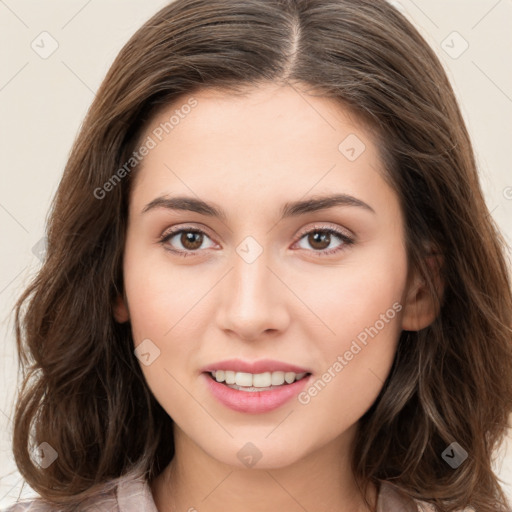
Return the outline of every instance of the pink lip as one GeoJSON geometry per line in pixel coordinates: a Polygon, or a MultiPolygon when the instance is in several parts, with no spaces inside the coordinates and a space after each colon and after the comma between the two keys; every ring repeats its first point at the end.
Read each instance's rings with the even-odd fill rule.
{"type": "Polygon", "coordinates": [[[213,363],[202,369],[206,384],[215,398],[224,405],[238,412],[253,413],[264,413],[278,408],[298,394],[304,387],[311,376],[306,376],[302,379],[291,384],[286,384],[271,390],[252,392],[235,390],[211,378],[210,372],[217,370],[228,370],[255,374],[278,371],[300,373],[311,373],[310,370],[294,365],[274,360],[266,359],[251,362],[238,359],[231,359],[213,363]]]}
{"type": "Polygon", "coordinates": [[[263,413],[271,411],[280,407],[297,395],[305,386],[310,379],[311,375],[306,376],[302,379],[291,384],[283,385],[272,390],[253,392],[241,391],[233,389],[224,384],[220,383],[213,379],[209,373],[203,373],[202,375],[208,388],[213,395],[219,402],[235,411],[246,413],[263,413]]]}
{"type": "Polygon", "coordinates": [[[299,373],[311,373],[311,370],[306,369],[290,364],[274,360],[266,359],[251,362],[238,359],[231,359],[214,363],[205,367],[200,371],[205,372],[211,372],[217,370],[231,370],[237,372],[243,372],[256,374],[279,371],[299,373]]]}

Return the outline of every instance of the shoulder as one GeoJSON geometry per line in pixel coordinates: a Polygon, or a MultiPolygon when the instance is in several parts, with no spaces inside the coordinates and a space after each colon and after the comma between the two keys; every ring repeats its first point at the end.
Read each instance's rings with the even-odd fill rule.
{"type": "MultiPolygon", "coordinates": [[[[107,495],[103,494],[80,502],[79,506],[79,510],[85,512],[121,512],[118,506],[118,501],[114,493],[110,493],[107,495]]],[[[4,509],[0,512],[63,512],[67,509],[51,505],[43,501],[41,498],[38,497],[27,501],[20,501],[6,509],[4,509]]]]}
{"type": "MultiPolygon", "coordinates": [[[[406,496],[397,488],[389,482],[381,482],[377,512],[438,512],[438,510],[432,505],[424,501],[416,500],[406,496]]],[[[466,509],[459,512],[476,512],[472,509],[468,508],[466,509]]]]}
{"type": "Polygon", "coordinates": [[[9,507],[1,510],[0,512],[52,512],[56,510],[49,505],[43,502],[36,498],[28,501],[20,501],[9,507]]]}
{"type": "MultiPolygon", "coordinates": [[[[81,512],[158,512],[152,496],[151,490],[147,481],[141,477],[137,478],[129,477],[119,479],[115,488],[107,492],[96,495],[82,502],[79,508],[81,512]]],[[[44,502],[39,497],[28,501],[19,502],[0,512],[61,512],[60,510],[44,502]]]]}
{"type": "MultiPolygon", "coordinates": [[[[438,510],[432,505],[422,501],[416,501],[416,503],[418,507],[418,512],[438,512],[438,510]]],[[[466,508],[462,510],[459,511],[462,512],[474,512],[476,511],[472,508],[466,508]]]]}
{"type": "Polygon", "coordinates": [[[399,489],[389,482],[383,480],[380,485],[377,508],[377,512],[431,512],[431,509],[425,508],[419,508],[423,505],[409,497],[405,496],[399,489]]]}
{"type": "Polygon", "coordinates": [[[9,507],[1,510],[0,512],[52,512],[56,509],[52,509],[49,505],[42,502],[36,498],[32,500],[28,501],[20,501],[9,507]]]}
{"type": "Polygon", "coordinates": [[[417,507],[418,512],[437,512],[434,506],[425,502],[415,500],[417,507]]]}

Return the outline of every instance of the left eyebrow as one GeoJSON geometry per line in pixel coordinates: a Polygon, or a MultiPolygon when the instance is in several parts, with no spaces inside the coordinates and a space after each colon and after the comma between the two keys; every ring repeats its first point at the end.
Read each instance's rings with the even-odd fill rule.
{"type": "MultiPolygon", "coordinates": [[[[281,210],[281,215],[280,219],[296,216],[331,208],[338,206],[344,206],[359,207],[375,214],[375,210],[371,206],[359,199],[353,196],[345,194],[333,194],[325,196],[318,196],[304,200],[289,202],[285,203],[281,210]]],[[[225,212],[220,206],[193,197],[181,196],[173,197],[165,196],[161,196],[154,199],[143,208],[142,214],[153,209],[160,208],[172,210],[179,210],[195,212],[207,216],[219,218],[225,221],[227,217],[225,212]]]]}
{"type": "Polygon", "coordinates": [[[281,214],[281,219],[293,216],[302,215],[308,213],[330,208],[337,206],[349,206],[362,208],[375,214],[375,210],[369,205],[361,200],[353,196],[345,194],[332,194],[334,195],[319,196],[300,201],[296,201],[287,203],[283,206],[281,214]]]}

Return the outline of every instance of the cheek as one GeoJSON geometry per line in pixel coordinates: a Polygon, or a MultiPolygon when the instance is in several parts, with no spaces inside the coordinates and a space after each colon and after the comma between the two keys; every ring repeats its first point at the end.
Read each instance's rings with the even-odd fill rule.
{"type": "Polygon", "coordinates": [[[319,335],[318,322],[310,322],[309,326],[316,329],[309,332],[309,337],[319,343],[324,353],[331,355],[346,351],[354,339],[359,338],[363,343],[369,335],[367,329],[375,333],[374,326],[379,332],[379,337],[389,337],[394,340],[399,334],[401,303],[407,276],[406,256],[404,252],[394,248],[391,244],[387,247],[371,248],[350,258],[341,265],[310,275],[305,274],[299,278],[300,296],[304,303],[311,306],[311,310],[316,313],[323,322],[322,335],[319,335]]]}
{"type": "Polygon", "coordinates": [[[192,365],[199,343],[200,338],[190,328],[190,320],[194,315],[194,309],[190,312],[190,305],[198,301],[186,297],[188,288],[184,286],[184,293],[179,292],[181,283],[176,284],[177,278],[169,281],[163,270],[155,266],[134,272],[126,285],[127,293],[129,300],[132,331],[136,353],[139,347],[146,347],[141,352],[150,354],[150,358],[139,357],[140,365],[146,382],[155,398],[179,426],[187,420],[201,425],[205,418],[200,407],[194,407],[194,402],[187,391],[189,386],[187,379],[195,370],[192,365]],[[172,288],[167,285],[170,281],[174,284],[172,288]]]}
{"type": "Polygon", "coordinates": [[[191,270],[171,264],[161,251],[145,251],[137,246],[131,247],[127,244],[124,266],[125,286],[128,300],[134,348],[144,347],[144,352],[151,355],[145,359],[139,357],[142,372],[153,394],[178,424],[180,419],[180,412],[185,411],[191,415],[195,414],[190,397],[186,390],[189,383],[185,380],[198,370],[193,365],[195,355],[200,349],[201,335],[194,330],[199,327],[201,317],[207,314],[203,309],[208,303],[200,300],[212,285],[212,280],[205,271],[202,278],[196,268],[193,280],[191,270]]]}
{"type": "Polygon", "coordinates": [[[124,266],[125,286],[129,304],[130,316],[135,343],[139,342],[144,338],[153,336],[157,339],[165,340],[171,338],[174,332],[189,321],[189,313],[193,313],[193,305],[198,303],[211,284],[207,274],[191,267],[180,266],[171,262],[163,248],[156,248],[152,247],[148,249],[127,243],[124,266]]]}
{"type": "MultiPolygon", "coordinates": [[[[315,340],[317,358],[321,363],[321,374],[315,376],[310,386],[299,399],[300,403],[310,410],[311,417],[316,417],[319,423],[337,418],[350,424],[362,416],[376,399],[386,379],[392,364],[401,330],[401,318],[403,307],[401,300],[406,280],[406,259],[404,253],[395,251],[392,258],[383,253],[375,254],[371,261],[338,269],[329,281],[329,286],[324,287],[316,302],[313,293],[309,295],[310,304],[315,303],[315,308],[330,331],[328,336],[318,336],[313,329],[309,333],[310,339],[315,340]]],[[[340,427],[332,425],[333,431],[340,427]]]]}
{"type": "Polygon", "coordinates": [[[322,369],[312,379],[308,386],[298,397],[301,416],[305,418],[302,428],[313,435],[317,430],[321,431],[324,439],[332,439],[355,424],[367,411],[376,400],[388,375],[393,362],[400,333],[400,316],[401,306],[399,302],[390,303],[387,294],[377,297],[373,296],[367,303],[368,308],[352,312],[350,308],[339,313],[339,319],[335,326],[338,335],[335,343],[319,342],[323,362],[322,369]]]}

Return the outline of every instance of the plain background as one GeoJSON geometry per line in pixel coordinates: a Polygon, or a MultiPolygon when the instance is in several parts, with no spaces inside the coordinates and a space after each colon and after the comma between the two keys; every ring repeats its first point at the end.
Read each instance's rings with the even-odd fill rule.
{"type": "MultiPolygon", "coordinates": [[[[2,148],[1,155],[0,221],[2,240],[0,247],[0,333],[2,341],[0,352],[0,508],[9,505],[19,497],[33,494],[22,481],[13,461],[11,449],[12,424],[10,420],[17,383],[15,345],[11,310],[16,299],[39,267],[37,252],[38,243],[44,235],[45,223],[50,201],[56,190],[73,141],[97,89],[114,58],[126,41],[147,19],[168,2],[157,0],[55,0],[48,2],[33,0],[0,0],[0,119],[2,148]]],[[[489,209],[510,245],[512,238],[512,174],[510,168],[510,135],[512,131],[512,31],[512,0],[401,0],[394,2],[417,27],[437,53],[445,66],[457,95],[475,147],[483,187],[489,209]]],[[[496,470],[504,481],[505,490],[512,498],[512,440],[510,437],[497,454],[496,470]]]]}

